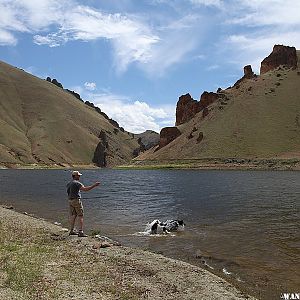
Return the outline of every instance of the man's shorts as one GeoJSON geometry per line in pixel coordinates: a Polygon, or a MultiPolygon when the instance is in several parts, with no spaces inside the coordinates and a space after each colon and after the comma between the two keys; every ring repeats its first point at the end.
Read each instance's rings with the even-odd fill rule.
{"type": "Polygon", "coordinates": [[[69,200],[69,205],[70,215],[75,216],[83,216],[84,211],[83,208],[82,203],[80,199],[71,199],[73,200],[69,200]]]}

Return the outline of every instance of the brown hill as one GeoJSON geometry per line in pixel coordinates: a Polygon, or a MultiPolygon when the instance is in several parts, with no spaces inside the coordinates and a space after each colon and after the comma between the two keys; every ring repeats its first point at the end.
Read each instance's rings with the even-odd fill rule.
{"type": "Polygon", "coordinates": [[[95,163],[100,166],[109,166],[123,163],[133,158],[134,149],[141,147],[131,133],[126,132],[104,114],[92,107],[91,103],[85,104],[77,99],[70,92],[66,91],[50,82],[38,78],[0,61],[0,165],[26,164],[71,165],[89,165],[95,163]]]}
{"type": "Polygon", "coordinates": [[[146,150],[147,150],[157,145],[158,145],[160,138],[158,133],[154,131],[150,130],[146,130],[145,132],[139,134],[135,134],[135,137],[140,138],[141,143],[143,144],[146,150]]]}
{"type": "Polygon", "coordinates": [[[245,74],[234,86],[224,90],[219,89],[216,93],[203,93],[198,103],[188,95],[180,97],[177,107],[176,120],[177,128],[181,134],[174,137],[172,127],[169,131],[169,137],[165,128],[161,132],[161,140],[165,141],[169,138],[168,143],[162,147],[157,147],[140,155],[137,160],[147,161],[152,160],[156,161],[186,159],[210,159],[247,158],[251,159],[282,158],[300,158],[300,75],[298,63],[300,52],[290,47],[276,45],[270,56],[262,62],[262,73],[259,77],[253,73],[250,66],[246,66],[244,70],[245,74]],[[204,98],[206,102],[202,102],[204,98]]]}

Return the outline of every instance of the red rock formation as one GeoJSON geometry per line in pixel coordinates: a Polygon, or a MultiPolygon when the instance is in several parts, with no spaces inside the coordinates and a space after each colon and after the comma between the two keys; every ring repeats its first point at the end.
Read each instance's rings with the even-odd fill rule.
{"type": "MultiPolygon", "coordinates": [[[[182,95],[177,103],[176,112],[176,121],[175,125],[177,126],[181,124],[185,123],[191,119],[199,112],[203,110],[218,99],[219,98],[219,94],[213,92],[209,92],[205,91],[201,96],[199,101],[194,100],[190,95],[191,94],[182,95]]],[[[207,110],[203,115],[204,116],[208,115],[207,114],[207,110]]]]}
{"type": "Polygon", "coordinates": [[[283,65],[289,68],[296,68],[297,66],[297,57],[296,48],[282,45],[275,45],[271,54],[267,57],[261,62],[260,74],[263,74],[267,72],[275,69],[281,65],[283,65]]]}
{"type": "Polygon", "coordinates": [[[181,133],[177,127],[166,127],[162,129],[160,133],[159,149],[165,146],[174,140],[179,136],[181,135],[181,133]]]}
{"type": "Polygon", "coordinates": [[[249,79],[253,78],[254,76],[255,78],[255,75],[252,69],[251,65],[248,65],[244,67],[244,78],[249,79]]]}
{"type": "Polygon", "coordinates": [[[189,93],[181,96],[180,95],[178,103],[177,101],[176,114],[176,121],[175,125],[177,126],[186,122],[193,118],[201,109],[201,108],[198,101],[194,100],[189,93]]]}
{"type": "Polygon", "coordinates": [[[202,95],[201,95],[199,104],[201,109],[199,110],[202,110],[207,107],[211,104],[215,102],[219,97],[217,93],[204,91],[202,95]]]}
{"type": "Polygon", "coordinates": [[[237,81],[234,85],[237,89],[239,87],[240,83],[246,79],[251,79],[257,76],[253,71],[251,65],[246,65],[244,68],[244,76],[237,81]]]}

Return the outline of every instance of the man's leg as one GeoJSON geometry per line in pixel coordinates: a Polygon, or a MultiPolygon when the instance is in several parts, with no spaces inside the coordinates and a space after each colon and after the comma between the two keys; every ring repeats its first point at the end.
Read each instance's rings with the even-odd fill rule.
{"type": "Polygon", "coordinates": [[[79,216],[79,231],[82,232],[83,232],[83,226],[84,220],[83,216],[79,216]]]}
{"type": "Polygon", "coordinates": [[[70,215],[70,232],[74,232],[74,228],[76,219],[76,215],[70,215]]]}
{"type": "Polygon", "coordinates": [[[78,216],[79,220],[79,230],[78,237],[88,237],[86,236],[88,235],[84,234],[83,229],[83,216],[78,216]]]}
{"type": "Polygon", "coordinates": [[[78,236],[81,237],[85,237],[88,236],[83,233],[84,216],[84,212],[82,204],[79,198],[78,205],[76,208],[76,212],[79,220],[79,231],[78,236]]]}
{"type": "Polygon", "coordinates": [[[70,200],[69,205],[69,211],[70,217],[69,215],[70,227],[70,233],[68,234],[72,235],[76,233],[74,233],[74,228],[77,215],[76,210],[74,207],[72,202],[70,200]]]}

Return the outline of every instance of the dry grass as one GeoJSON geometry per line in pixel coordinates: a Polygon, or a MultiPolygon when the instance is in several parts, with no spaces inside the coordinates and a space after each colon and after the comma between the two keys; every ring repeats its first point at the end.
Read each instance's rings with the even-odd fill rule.
{"type": "Polygon", "coordinates": [[[133,157],[133,150],[139,147],[137,140],[130,135],[119,130],[115,133],[116,128],[107,120],[92,108],[86,105],[67,92],[51,83],[36,77],[2,62],[0,64],[0,163],[15,164],[19,163],[23,165],[36,163],[49,165],[58,164],[62,165],[91,164],[96,147],[99,142],[99,135],[102,130],[106,132],[109,145],[107,160],[111,165],[122,163],[133,157]]]}

